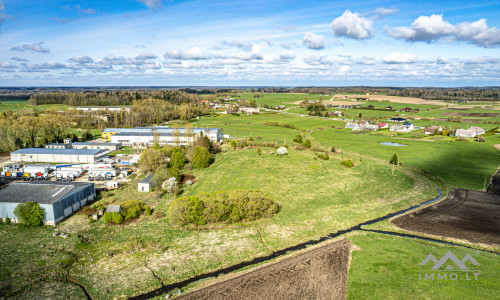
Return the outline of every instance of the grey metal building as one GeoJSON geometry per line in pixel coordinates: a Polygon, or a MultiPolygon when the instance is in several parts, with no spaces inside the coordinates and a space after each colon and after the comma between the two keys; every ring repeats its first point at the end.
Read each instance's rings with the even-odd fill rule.
{"type": "Polygon", "coordinates": [[[71,215],[89,201],[95,200],[96,194],[94,183],[73,182],[61,182],[35,181],[33,182],[22,182],[12,183],[5,188],[0,190],[0,218],[4,219],[7,217],[17,222],[16,217],[13,212],[18,204],[30,201],[36,202],[45,209],[44,225],[55,225],[71,215]]]}

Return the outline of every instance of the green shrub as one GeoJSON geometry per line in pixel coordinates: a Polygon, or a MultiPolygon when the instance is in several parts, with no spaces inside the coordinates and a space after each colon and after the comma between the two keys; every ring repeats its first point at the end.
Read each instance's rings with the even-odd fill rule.
{"type": "Polygon", "coordinates": [[[395,165],[399,164],[399,159],[397,155],[398,154],[394,154],[390,161],[390,164],[397,164],[395,165]]]}
{"type": "Polygon", "coordinates": [[[123,220],[123,218],[121,214],[116,212],[112,212],[114,213],[111,213],[111,217],[112,221],[116,224],[120,224],[123,220]]]}
{"type": "Polygon", "coordinates": [[[43,224],[43,220],[45,215],[45,209],[41,207],[38,203],[31,201],[26,202],[18,204],[14,210],[14,214],[21,223],[22,225],[27,226],[39,226],[43,224]]]}
{"type": "Polygon", "coordinates": [[[303,140],[302,142],[302,135],[298,134],[293,138],[293,142],[295,143],[302,144],[303,140]]]}
{"type": "Polygon", "coordinates": [[[237,147],[237,143],[236,140],[232,140],[231,143],[231,147],[236,148],[237,147]]]}
{"type": "Polygon", "coordinates": [[[310,140],[308,139],[307,139],[303,142],[303,146],[306,148],[311,148],[312,144],[310,140]]]}
{"type": "Polygon", "coordinates": [[[267,194],[259,190],[250,191],[238,190],[234,190],[229,192],[221,191],[210,194],[205,193],[194,196],[185,197],[181,197],[175,200],[169,207],[169,219],[172,224],[178,226],[183,226],[189,224],[203,225],[209,223],[223,222],[227,223],[231,223],[250,220],[254,220],[265,217],[270,217],[279,211],[279,205],[267,194]]]}
{"type": "Polygon", "coordinates": [[[152,211],[151,212],[151,208],[148,206],[146,206],[145,210],[145,214],[146,216],[150,216],[152,211]]]}
{"type": "Polygon", "coordinates": [[[262,155],[262,149],[260,148],[257,149],[257,154],[260,155],[262,155]]]}
{"type": "Polygon", "coordinates": [[[317,157],[324,160],[329,160],[329,156],[325,154],[318,154],[317,157]]]}
{"type": "Polygon", "coordinates": [[[129,200],[121,203],[120,204],[121,208],[122,206],[121,215],[126,220],[130,220],[139,217],[142,212],[146,209],[147,205],[143,202],[139,200],[129,200]]]}
{"type": "Polygon", "coordinates": [[[112,219],[112,217],[111,219],[112,213],[106,212],[105,212],[103,216],[103,221],[106,223],[110,223],[112,219]]]}
{"type": "Polygon", "coordinates": [[[336,153],[336,149],[337,148],[333,147],[331,148],[331,152],[336,153]]]}
{"type": "Polygon", "coordinates": [[[354,167],[354,162],[353,164],[352,160],[349,159],[349,160],[342,161],[341,164],[346,167],[350,168],[354,167]]]}
{"type": "Polygon", "coordinates": [[[206,148],[200,147],[196,147],[194,151],[192,162],[193,169],[194,168],[205,168],[209,166],[210,164],[210,159],[211,157],[209,152],[206,148]]]}
{"type": "Polygon", "coordinates": [[[173,148],[171,153],[170,162],[170,166],[171,168],[175,168],[182,169],[184,166],[186,159],[181,149],[177,148],[173,148]]]}
{"type": "Polygon", "coordinates": [[[91,224],[95,222],[94,218],[91,216],[89,219],[89,224],[91,224]]]}
{"type": "Polygon", "coordinates": [[[11,219],[8,217],[6,217],[4,222],[6,223],[4,224],[11,224],[11,219]]]}

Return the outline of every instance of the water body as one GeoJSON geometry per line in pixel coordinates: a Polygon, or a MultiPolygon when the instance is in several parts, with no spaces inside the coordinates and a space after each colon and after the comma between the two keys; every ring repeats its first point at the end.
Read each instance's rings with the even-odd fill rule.
{"type": "Polygon", "coordinates": [[[383,142],[379,144],[382,144],[380,145],[393,146],[408,146],[408,145],[392,142],[383,142]]]}

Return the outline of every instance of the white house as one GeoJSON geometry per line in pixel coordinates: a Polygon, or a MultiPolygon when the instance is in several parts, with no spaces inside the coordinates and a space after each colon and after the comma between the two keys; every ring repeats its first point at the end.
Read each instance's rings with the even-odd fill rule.
{"type": "Polygon", "coordinates": [[[378,125],[369,124],[365,124],[362,128],[364,130],[376,131],[380,129],[379,128],[378,125]]]}
{"type": "Polygon", "coordinates": [[[474,131],[476,134],[476,135],[480,135],[485,133],[485,130],[479,127],[473,127],[469,128],[469,129],[474,131]]]}
{"type": "Polygon", "coordinates": [[[241,106],[238,108],[238,112],[243,113],[245,113],[249,115],[254,114],[259,114],[260,112],[260,108],[258,107],[255,108],[250,106],[241,106]]]}
{"type": "Polygon", "coordinates": [[[390,127],[390,131],[393,132],[409,132],[408,128],[402,125],[394,125],[390,127]]]}
{"type": "Polygon", "coordinates": [[[408,131],[410,131],[414,129],[414,125],[411,123],[407,121],[405,121],[402,125],[407,128],[408,131]]]}
{"type": "Polygon", "coordinates": [[[153,174],[149,175],[138,183],[138,191],[141,192],[150,192],[152,188],[152,182],[153,174]]]}
{"type": "Polygon", "coordinates": [[[353,122],[347,122],[345,126],[346,130],[347,128],[351,129],[357,126],[359,126],[357,123],[353,122]]]}
{"type": "Polygon", "coordinates": [[[437,131],[436,130],[439,132],[442,132],[443,130],[444,129],[440,126],[434,125],[430,127],[424,129],[424,133],[427,134],[433,134],[437,131]]]}

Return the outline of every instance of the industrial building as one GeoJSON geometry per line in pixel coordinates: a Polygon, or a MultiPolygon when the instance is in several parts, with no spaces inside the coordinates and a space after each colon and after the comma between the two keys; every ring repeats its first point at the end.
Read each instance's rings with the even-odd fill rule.
{"type": "Polygon", "coordinates": [[[107,152],[95,149],[60,149],[38,148],[26,148],[24,149],[20,149],[11,153],[11,160],[14,162],[36,162],[59,163],[89,163],[93,164],[101,160],[106,157],[107,152]]]}
{"type": "Polygon", "coordinates": [[[88,202],[94,200],[96,195],[94,183],[71,182],[32,181],[34,182],[20,182],[12,183],[5,188],[0,190],[0,218],[9,218],[15,222],[17,222],[14,210],[18,204],[30,201],[37,202],[45,211],[44,225],[55,225],[71,215],[88,202]]]}
{"type": "Polygon", "coordinates": [[[86,149],[103,150],[116,151],[122,148],[121,143],[112,143],[90,142],[72,142],[71,139],[65,139],[63,143],[52,143],[46,144],[45,148],[54,149],[86,149]]]}
{"type": "Polygon", "coordinates": [[[223,130],[220,128],[182,128],[160,127],[137,127],[133,128],[107,128],[102,133],[102,137],[103,141],[108,141],[114,143],[120,143],[124,146],[135,146],[145,148],[152,146],[156,137],[159,144],[162,145],[187,145],[193,142],[201,135],[207,136],[213,143],[219,143],[223,137],[223,130]]]}

